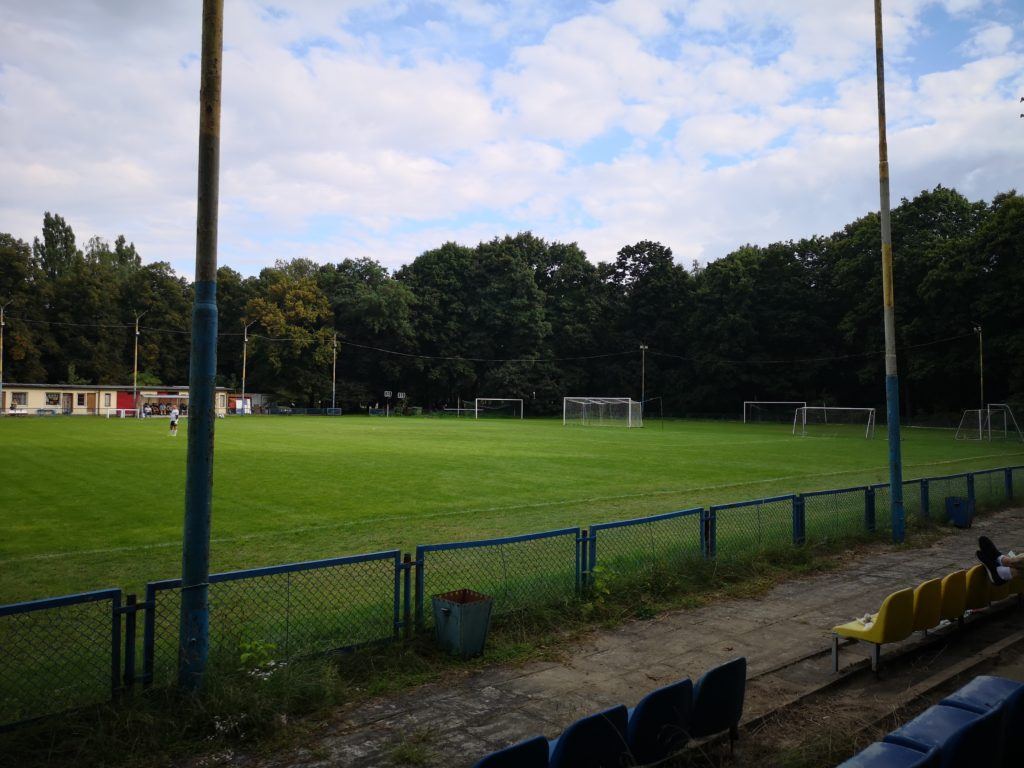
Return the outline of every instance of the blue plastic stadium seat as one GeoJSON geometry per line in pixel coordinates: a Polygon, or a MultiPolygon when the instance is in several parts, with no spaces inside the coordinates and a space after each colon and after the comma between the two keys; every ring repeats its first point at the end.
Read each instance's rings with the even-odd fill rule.
{"type": "Polygon", "coordinates": [[[836,768],[938,768],[940,755],[938,750],[934,748],[926,752],[909,747],[882,742],[877,742],[870,745],[861,752],[841,764],[836,768]]]}
{"type": "Polygon", "coordinates": [[[662,760],[683,747],[689,739],[688,732],[692,703],[693,687],[689,678],[655,690],[644,697],[630,712],[626,733],[628,745],[634,760],[641,765],[662,760]]]}
{"type": "Polygon", "coordinates": [[[742,715],[746,678],[746,658],[740,657],[712,669],[705,673],[694,686],[693,697],[693,705],[690,724],[690,737],[700,738],[728,730],[730,735],[730,747],[738,736],[738,725],[742,715]]]}
{"type": "Polygon", "coordinates": [[[549,764],[548,742],[544,737],[539,736],[492,753],[476,763],[474,768],[547,768],[549,764]]]}
{"type": "Polygon", "coordinates": [[[931,707],[915,718],[886,736],[883,741],[926,751],[935,746],[941,753],[940,765],[944,768],[959,768],[963,766],[997,766],[1001,758],[999,750],[1000,728],[1000,710],[991,710],[986,713],[978,713],[954,707],[938,705],[931,707]]]}
{"type": "Polygon", "coordinates": [[[995,709],[1000,710],[1002,719],[1002,765],[1007,768],[1024,766],[1024,683],[1019,682],[996,676],[979,676],[939,703],[947,706],[956,707],[980,713],[995,709]]]}
{"type": "Polygon", "coordinates": [[[626,706],[618,705],[608,709],[580,719],[568,726],[558,738],[549,742],[550,768],[617,768],[628,763],[628,748],[625,734],[628,716],[626,706]]]}

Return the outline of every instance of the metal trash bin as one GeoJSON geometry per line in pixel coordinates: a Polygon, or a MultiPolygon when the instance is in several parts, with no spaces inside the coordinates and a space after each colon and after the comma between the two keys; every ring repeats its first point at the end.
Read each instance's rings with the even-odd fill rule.
{"type": "Polygon", "coordinates": [[[488,631],[493,603],[493,598],[470,589],[460,589],[432,596],[432,601],[436,638],[440,647],[448,653],[466,658],[482,654],[488,631]]]}
{"type": "Polygon", "coordinates": [[[945,502],[947,519],[955,526],[962,529],[971,528],[974,513],[974,502],[966,498],[951,496],[945,498],[945,502]]]}

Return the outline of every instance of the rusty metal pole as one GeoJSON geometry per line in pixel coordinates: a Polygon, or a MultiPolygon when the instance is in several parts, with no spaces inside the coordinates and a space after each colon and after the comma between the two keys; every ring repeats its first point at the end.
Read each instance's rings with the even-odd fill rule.
{"type": "Polygon", "coordinates": [[[223,0],[203,0],[196,254],[189,391],[189,422],[184,524],[179,649],[179,686],[194,692],[201,688],[206,667],[209,645],[208,582],[214,449],[217,312],[216,296],[222,44],[223,38],[223,0]]]}
{"type": "Polygon", "coordinates": [[[893,264],[890,212],[889,170],[887,152],[881,0],[874,0],[879,148],[880,212],[884,332],[885,336],[885,374],[892,530],[892,539],[896,544],[904,541],[905,531],[900,434],[900,414],[895,329],[895,307],[893,281],[893,264]]]}

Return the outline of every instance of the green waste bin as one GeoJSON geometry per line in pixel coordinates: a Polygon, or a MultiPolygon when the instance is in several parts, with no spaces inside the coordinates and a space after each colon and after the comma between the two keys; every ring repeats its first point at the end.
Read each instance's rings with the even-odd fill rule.
{"type": "Polygon", "coordinates": [[[432,602],[436,636],[439,646],[448,653],[466,658],[482,654],[488,630],[494,598],[469,589],[460,589],[432,596],[432,602]]]}

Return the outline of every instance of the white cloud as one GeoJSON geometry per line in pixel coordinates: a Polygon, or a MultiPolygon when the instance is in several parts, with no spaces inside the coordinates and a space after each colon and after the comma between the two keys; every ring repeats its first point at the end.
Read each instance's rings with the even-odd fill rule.
{"type": "MultiPolygon", "coordinates": [[[[877,205],[873,19],[870,4],[815,0],[626,0],[590,5],[449,0],[432,6],[429,20],[416,20],[424,7],[399,1],[278,0],[282,14],[255,0],[229,0],[226,10],[222,144],[221,260],[250,273],[280,257],[307,256],[324,260],[362,254],[395,266],[449,239],[473,242],[520,229],[581,243],[594,259],[611,258],[623,244],[643,238],[661,239],[683,260],[715,258],[741,244],[829,232],[877,205]]],[[[5,143],[0,158],[0,229],[31,239],[45,209],[66,215],[81,239],[125,233],[148,259],[166,259],[190,275],[194,245],[199,16],[198,5],[70,2],[7,6],[0,34],[0,117],[5,143]]],[[[1024,10],[944,0],[944,11],[955,15],[942,40],[956,33],[972,61],[962,64],[943,50],[924,71],[920,49],[931,37],[932,0],[894,0],[886,3],[887,86],[894,199],[940,183],[982,198],[1012,187],[1024,176],[1016,98],[1024,88],[1024,58],[1014,52],[1013,25],[1020,26],[1024,10]]]]}

